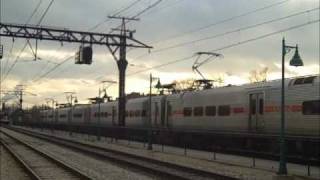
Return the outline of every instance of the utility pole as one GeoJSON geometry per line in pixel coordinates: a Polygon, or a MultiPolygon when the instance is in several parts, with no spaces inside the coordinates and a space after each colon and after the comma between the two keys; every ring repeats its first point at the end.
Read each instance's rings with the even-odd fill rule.
{"type": "Polygon", "coordinates": [[[72,136],[72,125],[71,125],[73,117],[73,100],[75,104],[76,102],[77,104],[77,97],[73,94],[77,94],[74,92],[63,92],[66,94],[67,104],[69,105],[70,109],[68,112],[68,116],[69,132],[69,136],[72,136]]]}
{"type": "Polygon", "coordinates": [[[51,114],[51,133],[55,132],[54,131],[54,128],[53,127],[55,119],[54,120],[55,115],[54,117],[55,109],[55,104],[58,102],[56,101],[52,98],[46,98],[46,100],[49,107],[49,103],[51,102],[52,109],[51,114]]]}
{"type": "Polygon", "coordinates": [[[109,47],[109,49],[117,63],[118,68],[119,72],[119,87],[118,108],[118,122],[119,126],[125,126],[125,119],[126,105],[125,84],[126,69],[128,64],[128,62],[126,59],[127,37],[127,33],[129,33],[129,37],[133,37],[133,33],[136,31],[127,30],[126,27],[126,21],[137,21],[140,19],[136,18],[132,18],[116,16],[107,16],[110,18],[115,19],[119,19],[122,21],[120,29],[112,29],[115,31],[120,31],[120,40],[119,53],[119,57],[118,59],[115,55],[115,51],[113,50],[109,47]]]}
{"type": "Polygon", "coordinates": [[[147,149],[150,150],[152,150],[153,149],[152,144],[153,133],[152,128],[152,84],[154,80],[158,80],[158,82],[156,86],[156,87],[160,87],[161,86],[160,82],[160,78],[156,77],[153,77],[151,73],[150,75],[150,79],[149,94],[149,111],[148,116],[149,114],[148,129],[148,145],[147,149]]]}
{"type": "Polygon", "coordinates": [[[137,20],[139,19],[135,18],[129,18],[123,17],[111,16],[108,18],[121,19],[122,21],[121,28],[116,30],[120,30],[120,34],[108,34],[88,32],[80,31],[76,31],[65,29],[51,28],[38,26],[3,23],[0,22],[0,36],[33,39],[55,41],[62,42],[86,44],[95,45],[102,45],[107,46],[110,52],[114,58],[117,63],[118,68],[119,72],[119,87],[118,116],[119,125],[124,127],[125,123],[125,74],[128,63],[126,59],[126,47],[137,48],[153,48],[133,38],[133,33],[136,31],[130,31],[126,29],[126,21],[137,20]],[[118,50],[119,54],[117,55],[118,50]]]}

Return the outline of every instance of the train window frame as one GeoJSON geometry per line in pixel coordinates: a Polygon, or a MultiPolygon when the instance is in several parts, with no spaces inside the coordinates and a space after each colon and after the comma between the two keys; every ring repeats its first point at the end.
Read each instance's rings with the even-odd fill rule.
{"type": "Polygon", "coordinates": [[[145,109],[141,111],[141,117],[145,117],[146,115],[146,110],[145,109]]]}
{"type": "Polygon", "coordinates": [[[313,84],[314,80],[315,80],[316,76],[309,76],[311,77],[306,77],[303,82],[305,84],[313,84]]]}
{"type": "Polygon", "coordinates": [[[135,114],[133,110],[130,110],[129,113],[129,117],[134,117],[134,113],[135,114]]]}
{"type": "Polygon", "coordinates": [[[259,114],[262,115],[264,114],[264,100],[265,99],[261,98],[259,100],[259,114]]]}
{"type": "Polygon", "coordinates": [[[205,109],[205,116],[216,116],[217,112],[217,110],[216,106],[206,106],[205,109]]]}
{"type": "Polygon", "coordinates": [[[192,107],[184,107],[183,109],[183,113],[184,117],[191,117],[192,115],[192,107]]]}
{"type": "Polygon", "coordinates": [[[141,112],[139,111],[141,110],[135,110],[134,113],[135,118],[136,117],[140,117],[141,112]]]}
{"type": "Polygon", "coordinates": [[[311,100],[302,102],[302,114],[305,115],[320,115],[320,99],[318,100],[311,100]]]}
{"type": "Polygon", "coordinates": [[[257,102],[257,100],[255,99],[251,99],[250,102],[250,115],[256,115],[257,111],[257,106],[256,108],[257,102]]]}
{"type": "Polygon", "coordinates": [[[219,105],[218,108],[218,116],[230,116],[231,114],[231,109],[230,105],[219,105]]]}
{"type": "Polygon", "coordinates": [[[204,112],[203,107],[201,106],[196,106],[198,107],[194,107],[193,110],[193,115],[199,117],[199,116],[203,116],[204,112]]]}
{"type": "Polygon", "coordinates": [[[304,78],[298,78],[294,81],[293,85],[299,85],[304,84],[304,78]]]}

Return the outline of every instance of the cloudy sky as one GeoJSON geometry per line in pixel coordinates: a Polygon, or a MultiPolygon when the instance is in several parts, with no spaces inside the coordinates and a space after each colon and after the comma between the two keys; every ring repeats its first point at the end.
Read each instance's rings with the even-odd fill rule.
{"type": "MultiPolygon", "coordinates": [[[[162,83],[169,83],[173,81],[192,78],[197,79],[201,77],[192,71],[192,66],[196,58],[194,54],[200,51],[220,53],[224,57],[213,59],[198,69],[209,79],[223,78],[225,84],[239,84],[249,82],[250,72],[254,70],[260,71],[268,67],[268,79],[280,79],[281,41],[284,36],[288,45],[299,44],[299,51],[305,66],[296,68],[287,66],[286,71],[288,77],[315,74],[319,74],[319,0],[196,0],[62,0],[54,0],[47,13],[39,25],[65,28],[76,30],[109,33],[111,28],[117,27],[121,23],[117,20],[110,20],[106,16],[117,14],[123,16],[130,17],[138,15],[140,21],[129,22],[126,27],[136,31],[134,38],[154,47],[149,53],[147,49],[129,49],[127,55],[128,63],[126,92],[148,92],[149,74],[160,77],[162,83]]],[[[1,42],[4,46],[4,57],[1,61],[3,77],[2,89],[11,90],[18,84],[24,84],[27,91],[38,96],[25,96],[26,106],[45,103],[45,98],[55,98],[61,103],[65,101],[64,91],[75,91],[80,102],[87,102],[87,98],[97,96],[101,81],[106,80],[118,81],[118,74],[116,64],[106,46],[94,46],[93,64],[89,66],[85,65],[75,65],[73,58],[60,66],[46,76],[41,76],[75,53],[80,44],[74,44],[40,41],[38,45],[38,56],[41,60],[33,61],[34,57],[29,46],[21,51],[26,42],[26,39],[15,39],[2,37],[1,42]],[[12,70],[6,75],[9,69],[12,70]]],[[[37,25],[52,0],[2,0],[1,21],[6,23],[31,24],[37,25]]],[[[118,85],[113,84],[108,89],[108,94],[117,97],[118,85]]],[[[293,55],[293,51],[286,56],[287,64],[293,55]]],[[[29,42],[35,47],[35,39],[29,42]]],[[[203,56],[200,60],[207,58],[203,56]]]]}

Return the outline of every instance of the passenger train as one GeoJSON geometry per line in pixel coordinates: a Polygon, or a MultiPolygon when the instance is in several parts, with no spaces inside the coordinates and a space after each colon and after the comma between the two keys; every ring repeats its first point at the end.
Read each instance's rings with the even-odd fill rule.
{"type": "MultiPolygon", "coordinates": [[[[151,101],[151,123],[153,130],[164,130],[168,132],[197,132],[191,139],[199,141],[212,141],[216,136],[208,138],[209,134],[224,134],[225,136],[220,136],[216,138],[215,142],[238,139],[241,141],[235,146],[241,146],[238,144],[247,144],[242,146],[248,146],[252,140],[257,144],[265,142],[275,143],[277,140],[270,140],[270,137],[278,137],[280,128],[281,80],[274,80],[274,81],[255,83],[238,86],[230,86],[165,95],[152,96],[151,101]],[[257,139],[257,137],[269,137],[266,139],[257,139]],[[230,134],[236,134],[228,139],[230,134]]],[[[320,130],[320,104],[319,75],[309,76],[285,79],[285,131],[288,138],[292,137],[291,141],[295,150],[302,146],[315,148],[314,144],[312,144],[310,138],[319,140],[320,130]],[[296,137],[300,137],[298,141],[296,137]]],[[[41,110],[40,121],[35,122],[50,125],[73,125],[79,128],[88,127],[118,127],[118,101],[113,101],[99,104],[81,105],[53,110],[41,110]]],[[[125,127],[135,129],[144,128],[148,128],[150,124],[150,108],[149,97],[139,97],[141,98],[128,99],[126,103],[126,116],[125,127]]],[[[219,146],[225,146],[221,142],[219,146]]],[[[179,136],[177,133],[172,136],[179,136]]]]}
{"type": "MultiPolygon", "coordinates": [[[[252,84],[240,86],[230,86],[199,91],[192,91],[169,95],[152,96],[151,104],[151,118],[153,127],[201,130],[236,131],[256,132],[265,133],[275,133],[279,132],[280,124],[280,98],[281,80],[271,82],[252,84]]],[[[320,112],[319,76],[310,76],[286,80],[285,96],[286,126],[286,131],[289,134],[306,135],[320,135],[320,122],[319,118],[320,112]]],[[[98,119],[101,126],[117,126],[118,122],[118,101],[113,101],[100,104],[82,105],[54,110],[43,110],[41,113],[41,122],[46,123],[51,123],[64,124],[68,123],[80,125],[93,125],[98,124],[98,119]]],[[[126,127],[144,127],[148,126],[149,120],[149,97],[141,97],[127,100],[126,107],[126,127]]]]}

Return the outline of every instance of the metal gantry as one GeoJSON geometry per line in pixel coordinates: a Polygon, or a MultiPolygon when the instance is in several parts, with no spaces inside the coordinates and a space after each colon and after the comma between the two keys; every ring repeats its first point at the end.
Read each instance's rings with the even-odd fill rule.
{"type": "Polygon", "coordinates": [[[41,40],[56,41],[61,42],[86,44],[95,45],[103,45],[107,46],[111,53],[117,63],[118,68],[119,72],[119,99],[118,112],[119,114],[118,119],[120,127],[125,125],[125,76],[126,68],[128,63],[126,59],[126,47],[137,48],[153,48],[133,38],[133,31],[128,31],[125,25],[126,21],[133,20],[138,20],[136,19],[120,17],[109,17],[112,18],[122,19],[122,24],[120,27],[120,34],[114,34],[100,33],[80,31],[76,31],[64,28],[56,28],[40,26],[28,25],[14,24],[4,23],[0,23],[0,36],[18,38],[32,39],[41,40]],[[119,53],[117,56],[117,52],[119,53]]]}

